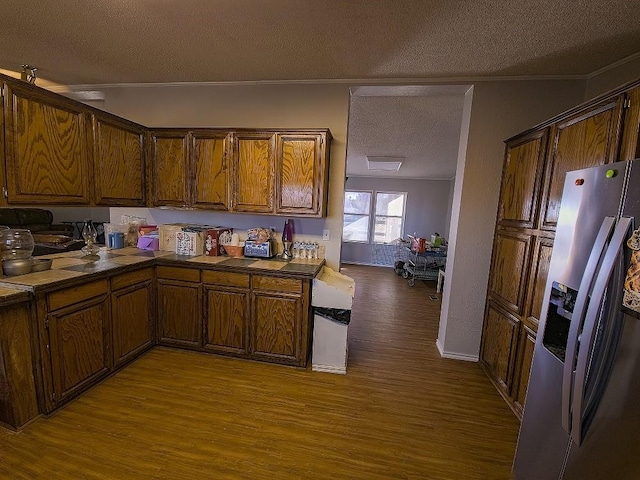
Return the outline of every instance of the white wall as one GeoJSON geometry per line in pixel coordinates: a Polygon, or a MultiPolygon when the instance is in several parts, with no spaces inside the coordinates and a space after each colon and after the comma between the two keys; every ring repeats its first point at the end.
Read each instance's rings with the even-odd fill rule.
{"type": "MultiPolygon", "coordinates": [[[[407,192],[404,236],[416,234],[421,237],[428,238],[436,232],[445,237],[448,233],[447,226],[449,222],[450,211],[448,208],[448,204],[452,182],[447,180],[403,179],[397,179],[366,177],[349,177],[346,185],[346,189],[361,190],[401,192],[407,192]]],[[[347,242],[342,244],[342,261],[349,263],[372,264],[373,249],[371,244],[356,244],[347,242]]]]}

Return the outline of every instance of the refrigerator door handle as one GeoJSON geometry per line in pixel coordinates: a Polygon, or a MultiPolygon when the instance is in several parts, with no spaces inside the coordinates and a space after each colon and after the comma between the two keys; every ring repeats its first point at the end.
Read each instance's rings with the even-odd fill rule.
{"type": "MultiPolygon", "coordinates": [[[[625,217],[620,219],[615,230],[594,284],[593,297],[588,308],[582,332],[576,365],[576,371],[573,391],[571,437],[577,445],[581,445],[584,435],[582,419],[586,392],[587,375],[589,370],[589,364],[593,356],[594,343],[600,316],[601,309],[614,268],[623,251],[623,247],[633,220],[632,218],[625,217]]],[[[605,312],[605,319],[611,321],[611,314],[616,312],[605,312]]],[[[620,292],[610,292],[614,295],[620,295],[620,292]]],[[[616,310],[615,302],[611,309],[616,310]]]]}
{"type": "Polygon", "coordinates": [[[583,320],[588,303],[589,296],[598,265],[605,251],[606,243],[610,236],[615,224],[615,217],[607,216],[603,220],[592,249],[579,287],[568,335],[563,372],[562,391],[562,426],[567,433],[571,433],[571,410],[575,363],[578,346],[578,337],[582,328],[583,320]]]}

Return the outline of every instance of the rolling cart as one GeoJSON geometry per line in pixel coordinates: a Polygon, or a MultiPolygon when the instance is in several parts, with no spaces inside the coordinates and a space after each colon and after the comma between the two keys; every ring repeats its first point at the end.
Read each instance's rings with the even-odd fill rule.
{"type": "Polygon", "coordinates": [[[446,260],[446,248],[438,247],[439,248],[426,249],[423,253],[415,249],[406,248],[409,250],[409,260],[404,264],[404,268],[401,273],[404,279],[408,279],[409,286],[415,286],[415,280],[432,280],[436,281],[438,279],[439,271],[444,268],[446,260]]]}

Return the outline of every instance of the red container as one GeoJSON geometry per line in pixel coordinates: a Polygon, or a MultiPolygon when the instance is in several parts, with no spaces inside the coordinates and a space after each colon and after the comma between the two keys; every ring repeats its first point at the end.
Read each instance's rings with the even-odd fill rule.
{"type": "Polygon", "coordinates": [[[426,239],[418,237],[412,237],[412,241],[411,250],[416,252],[421,253],[425,252],[426,248],[426,239]]]}
{"type": "Polygon", "coordinates": [[[219,256],[225,254],[223,244],[231,242],[231,236],[233,232],[233,228],[227,227],[214,227],[206,230],[205,247],[205,255],[210,256],[219,256]]]}

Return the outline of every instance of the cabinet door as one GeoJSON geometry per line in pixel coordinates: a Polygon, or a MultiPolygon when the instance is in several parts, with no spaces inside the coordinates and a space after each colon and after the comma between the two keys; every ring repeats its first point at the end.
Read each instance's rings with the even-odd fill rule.
{"type": "Polygon", "coordinates": [[[621,142],[619,160],[624,161],[631,160],[640,157],[640,87],[637,87],[625,94],[625,111],[624,116],[622,138],[621,142]]]}
{"type": "Polygon", "coordinates": [[[204,348],[217,353],[232,354],[238,356],[248,356],[248,341],[249,291],[225,287],[205,286],[205,308],[206,316],[204,337],[205,339],[204,348]]]}
{"type": "Polygon", "coordinates": [[[481,348],[481,360],[499,389],[509,397],[511,379],[513,375],[513,365],[517,343],[517,335],[519,323],[517,318],[499,309],[493,302],[489,301],[487,305],[481,348]]]}
{"type": "Polygon", "coordinates": [[[189,177],[188,144],[189,133],[184,131],[172,132],[151,132],[150,139],[151,146],[152,180],[151,190],[153,206],[171,205],[178,206],[185,206],[189,204],[187,189],[190,181],[189,177]]]}
{"type": "Polygon", "coordinates": [[[548,276],[553,244],[553,239],[541,237],[537,239],[532,258],[531,270],[531,276],[529,282],[529,291],[527,297],[525,313],[527,325],[536,333],[539,324],[542,307],[545,301],[544,296],[548,276]]]}
{"type": "Polygon", "coordinates": [[[235,135],[234,142],[234,183],[234,202],[233,209],[240,212],[273,213],[274,209],[274,171],[275,167],[274,154],[274,143],[275,135],[271,133],[244,133],[235,135]]]}
{"type": "Polygon", "coordinates": [[[4,109],[8,198],[8,203],[86,204],[90,202],[89,185],[92,150],[88,146],[89,128],[87,111],[69,100],[65,100],[61,97],[32,90],[26,86],[5,84],[6,92],[4,109]]]}
{"type": "Polygon", "coordinates": [[[109,343],[110,334],[109,327],[109,306],[106,294],[91,300],[52,312],[48,316],[50,350],[54,392],[56,406],[60,405],[108,373],[111,365],[109,343]]]}
{"type": "Polygon", "coordinates": [[[531,236],[507,231],[497,231],[495,237],[493,259],[489,282],[489,297],[501,303],[507,308],[521,315],[523,311],[527,282],[531,236]]]}
{"type": "Polygon", "coordinates": [[[152,273],[151,269],[145,269],[112,278],[111,300],[113,325],[112,329],[114,366],[119,366],[131,360],[152,346],[154,342],[154,331],[153,326],[155,322],[153,295],[152,273]],[[120,288],[119,284],[125,279],[130,280],[125,287],[120,288]]]}
{"type": "Polygon", "coordinates": [[[229,134],[225,132],[206,133],[202,132],[194,132],[192,139],[193,150],[192,168],[195,173],[192,202],[193,206],[216,210],[228,210],[230,205],[229,198],[229,179],[230,181],[228,154],[229,134]]]}
{"type": "Polygon", "coordinates": [[[178,345],[190,347],[199,347],[201,343],[202,319],[202,297],[200,284],[195,284],[158,279],[157,283],[159,330],[159,342],[166,345],[178,345]]]}
{"type": "Polygon", "coordinates": [[[144,206],[146,199],[146,178],[144,148],[144,131],[143,127],[114,119],[105,115],[95,114],[94,119],[94,169],[96,181],[94,182],[95,198],[95,203],[101,205],[136,206],[144,206]]]}
{"type": "Polygon", "coordinates": [[[314,216],[321,216],[324,212],[326,183],[325,134],[279,134],[278,139],[276,170],[276,213],[283,214],[314,216]]]}
{"type": "Polygon", "coordinates": [[[621,95],[606,103],[600,104],[577,114],[555,125],[552,130],[552,140],[545,184],[542,221],[541,228],[548,229],[555,229],[557,222],[566,172],[606,164],[616,160],[620,131],[623,97],[621,95]]]}
{"type": "Polygon", "coordinates": [[[255,359],[294,365],[303,365],[306,360],[302,358],[301,352],[302,330],[301,332],[302,304],[300,295],[269,293],[265,292],[252,292],[252,323],[250,343],[251,357],[255,359]]]}
{"type": "Polygon", "coordinates": [[[535,346],[536,340],[536,336],[534,332],[523,325],[519,337],[518,352],[517,357],[515,362],[516,366],[516,372],[512,391],[514,406],[517,414],[521,418],[524,409],[527,390],[535,346]]]}
{"type": "Polygon", "coordinates": [[[534,227],[536,209],[543,170],[549,128],[533,133],[508,144],[503,174],[500,200],[498,221],[501,226],[510,226],[524,228],[530,228],[534,227]]]}

